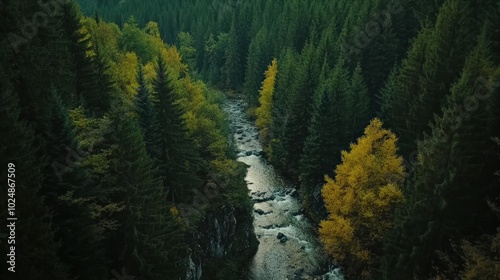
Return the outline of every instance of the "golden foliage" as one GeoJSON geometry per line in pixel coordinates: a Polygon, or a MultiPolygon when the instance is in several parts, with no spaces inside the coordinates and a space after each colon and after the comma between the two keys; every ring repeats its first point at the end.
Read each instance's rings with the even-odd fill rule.
{"type": "Polygon", "coordinates": [[[133,101],[137,92],[139,85],[137,80],[138,58],[136,54],[132,52],[127,52],[119,57],[117,62],[113,63],[111,68],[111,72],[113,76],[114,81],[116,81],[116,85],[124,95],[123,97],[131,104],[133,101]]]}
{"type": "Polygon", "coordinates": [[[275,85],[276,76],[278,71],[278,67],[277,60],[273,59],[271,64],[265,72],[265,78],[262,84],[261,90],[259,91],[260,95],[259,101],[260,105],[255,111],[257,119],[256,122],[257,127],[260,129],[261,135],[263,139],[267,139],[268,135],[268,130],[270,126],[271,122],[272,96],[274,91],[275,85]]]}
{"type": "Polygon", "coordinates": [[[382,122],[378,119],[373,119],[366,129],[364,135],[358,139],[357,144],[350,144],[351,151],[342,151],[342,163],[337,166],[335,179],[327,177],[322,192],[325,205],[329,213],[327,220],[323,221],[320,226],[320,235],[326,251],[338,261],[343,262],[349,262],[365,268],[371,263],[374,257],[374,251],[387,229],[391,226],[392,214],[396,206],[403,202],[404,198],[401,189],[404,179],[403,159],[397,155],[396,136],[388,130],[382,128],[382,122]]]}

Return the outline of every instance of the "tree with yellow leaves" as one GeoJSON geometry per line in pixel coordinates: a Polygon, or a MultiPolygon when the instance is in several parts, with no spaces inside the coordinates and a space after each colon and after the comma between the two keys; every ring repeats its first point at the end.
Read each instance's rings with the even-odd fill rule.
{"type": "Polygon", "coordinates": [[[326,176],[326,182],[322,191],[324,202],[329,214],[328,218],[320,223],[319,233],[326,252],[346,267],[346,271],[351,278],[370,278],[369,269],[376,261],[376,257],[380,249],[380,241],[391,224],[395,207],[405,200],[401,189],[405,176],[402,157],[398,156],[396,145],[397,137],[390,131],[382,128],[382,122],[375,117],[366,128],[363,136],[359,138],[357,144],[350,144],[351,152],[342,151],[342,163],[336,167],[336,174],[335,179],[326,176]]]}
{"type": "Polygon", "coordinates": [[[259,91],[260,95],[259,100],[260,106],[256,110],[256,118],[257,116],[256,124],[260,131],[262,137],[266,142],[268,137],[268,132],[271,122],[272,98],[275,86],[275,82],[278,69],[277,59],[273,59],[272,63],[268,67],[268,68],[265,72],[265,78],[262,84],[261,90],[259,91]]]}

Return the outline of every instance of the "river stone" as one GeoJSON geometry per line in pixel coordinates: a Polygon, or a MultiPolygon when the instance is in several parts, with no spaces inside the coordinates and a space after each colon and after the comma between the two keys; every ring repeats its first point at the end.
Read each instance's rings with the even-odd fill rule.
{"type": "Polygon", "coordinates": [[[260,215],[264,215],[266,213],[261,209],[255,209],[254,212],[260,215]]]}
{"type": "Polygon", "coordinates": [[[301,209],[298,210],[293,212],[292,211],[291,215],[296,216],[303,214],[303,210],[301,209]]]}
{"type": "Polygon", "coordinates": [[[252,155],[252,151],[247,151],[246,154],[246,156],[248,156],[252,155]]]}
{"type": "Polygon", "coordinates": [[[279,242],[284,243],[288,241],[288,238],[285,236],[279,240],[281,241],[279,242]]]}
{"type": "Polygon", "coordinates": [[[286,237],[283,233],[279,232],[277,236],[277,239],[283,239],[281,238],[286,237]]]}
{"type": "Polygon", "coordinates": [[[264,195],[257,197],[255,197],[252,199],[253,201],[258,203],[270,201],[270,200],[274,200],[275,198],[275,196],[271,194],[272,195],[264,195]]]}

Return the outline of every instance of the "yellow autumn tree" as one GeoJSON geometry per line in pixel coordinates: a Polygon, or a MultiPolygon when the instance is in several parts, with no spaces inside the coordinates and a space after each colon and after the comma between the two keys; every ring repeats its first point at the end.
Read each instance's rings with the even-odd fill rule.
{"type": "Polygon", "coordinates": [[[381,239],[391,225],[393,212],[398,205],[403,202],[404,198],[401,188],[404,180],[404,170],[402,157],[398,156],[396,145],[397,137],[390,131],[382,128],[382,122],[375,117],[366,128],[363,136],[358,139],[357,143],[350,146],[350,152],[342,151],[342,163],[337,166],[335,179],[325,176],[326,183],[322,190],[324,202],[329,214],[328,218],[321,222],[319,232],[325,251],[347,268],[347,273],[356,278],[369,278],[369,267],[373,264],[379,250],[381,239]]]}
{"type": "Polygon", "coordinates": [[[257,116],[256,124],[260,131],[261,136],[264,140],[268,139],[268,132],[271,121],[272,97],[274,91],[275,85],[276,76],[278,71],[278,64],[276,59],[273,59],[271,64],[270,64],[265,72],[265,78],[262,84],[261,90],[259,92],[260,95],[259,100],[260,106],[256,110],[256,118],[257,116]]]}
{"type": "Polygon", "coordinates": [[[138,59],[137,55],[133,52],[127,52],[124,54],[119,56],[117,61],[111,62],[111,73],[113,77],[116,82],[116,86],[125,94],[125,99],[131,104],[132,104],[138,89],[139,85],[137,79],[138,59]]]}

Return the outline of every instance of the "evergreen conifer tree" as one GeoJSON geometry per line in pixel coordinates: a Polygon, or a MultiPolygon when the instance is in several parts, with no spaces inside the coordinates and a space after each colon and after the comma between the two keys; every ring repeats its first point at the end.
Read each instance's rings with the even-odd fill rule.
{"type": "Polygon", "coordinates": [[[183,119],[184,111],[178,102],[177,95],[173,87],[173,82],[168,75],[166,61],[159,55],[157,62],[156,76],[153,82],[154,95],[154,106],[159,125],[159,141],[161,149],[158,158],[160,163],[159,168],[162,175],[165,179],[165,186],[169,191],[169,195],[174,202],[177,197],[180,201],[191,197],[190,193],[199,182],[198,177],[199,163],[197,152],[194,148],[193,142],[189,135],[183,119]]]}
{"type": "Polygon", "coordinates": [[[369,113],[370,99],[368,95],[368,89],[367,89],[362,76],[362,71],[360,65],[358,64],[353,73],[351,78],[351,82],[347,96],[347,104],[348,106],[346,112],[348,115],[347,124],[348,130],[352,135],[348,138],[350,142],[354,142],[354,140],[362,134],[363,129],[369,121],[369,113]]]}
{"type": "Polygon", "coordinates": [[[130,270],[130,275],[140,276],[149,279],[162,279],[166,276],[174,278],[180,277],[184,272],[184,261],[186,249],[180,224],[175,221],[169,212],[166,202],[166,192],[161,180],[158,176],[151,159],[147,154],[145,145],[141,135],[139,125],[122,113],[114,112],[113,121],[115,125],[115,136],[119,147],[114,155],[112,164],[118,178],[117,184],[121,190],[125,205],[120,231],[123,236],[123,248],[121,258],[126,268],[130,270]]]}
{"type": "Polygon", "coordinates": [[[339,163],[340,159],[341,143],[343,131],[339,130],[342,126],[344,109],[343,106],[342,93],[334,88],[334,74],[323,82],[319,87],[316,96],[314,111],[309,127],[308,135],[304,145],[304,151],[301,158],[300,165],[300,175],[301,193],[303,197],[303,204],[315,221],[325,218],[326,212],[322,202],[321,189],[324,183],[325,175],[331,175],[335,165],[339,163]]]}

